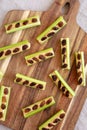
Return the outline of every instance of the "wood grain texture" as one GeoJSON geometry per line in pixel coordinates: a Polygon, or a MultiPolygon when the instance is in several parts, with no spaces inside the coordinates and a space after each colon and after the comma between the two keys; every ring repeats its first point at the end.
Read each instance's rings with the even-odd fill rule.
{"type": "Polygon", "coordinates": [[[56,126],[53,130],[73,130],[84,102],[87,96],[87,88],[85,87],[80,87],[79,89],[75,86],[77,86],[77,78],[75,66],[74,56],[74,52],[80,50],[84,51],[85,53],[85,61],[87,61],[87,52],[85,48],[87,47],[86,40],[87,42],[87,37],[86,35],[79,27],[76,23],[76,17],[79,5],[78,1],[74,0],[71,0],[70,3],[71,7],[69,12],[68,14],[64,16],[67,21],[67,26],[57,34],[51,39],[49,40],[47,44],[41,45],[36,41],[36,37],[47,27],[59,16],[61,15],[61,8],[63,7],[55,3],[50,8],[48,11],[44,12],[22,11],[12,11],[7,14],[5,18],[2,26],[0,30],[0,47],[23,40],[29,40],[31,43],[31,49],[23,53],[19,54],[16,55],[6,59],[7,60],[0,61],[0,68],[5,74],[2,81],[1,80],[1,84],[12,87],[12,89],[10,101],[8,109],[7,118],[5,122],[0,122],[1,123],[8,127],[12,128],[14,130],[37,130],[38,126],[48,119],[51,115],[55,114],[59,109],[64,109],[66,112],[66,116],[63,122],[56,126]],[[28,29],[7,35],[5,32],[3,24],[10,23],[16,21],[20,19],[26,18],[30,16],[37,15],[35,14],[39,14],[41,17],[41,21],[42,25],[38,27],[28,29]],[[35,102],[45,98],[52,95],[53,96],[54,96],[56,103],[55,105],[27,119],[24,119],[22,114],[21,109],[35,102]],[[72,88],[74,90],[76,90],[76,95],[72,100],[68,99],[64,96],[63,97],[61,93],[58,89],[52,82],[50,78],[48,76],[52,71],[57,69],[72,88]],[[24,87],[13,83],[16,73],[21,73],[47,82],[47,86],[45,91],[41,91],[34,89],[24,87]],[[55,57],[42,63],[39,63],[34,65],[30,67],[26,66],[25,59],[24,61],[24,56],[43,49],[50,48],[48,47],[53,47],[55,52],[55,57]],[[71,70],[69,71],[65,71],[61,70],[61,61],[60,48],[59,39],[62,37],[69,37],[70,39],[70,48],[71,66],[71,70]]]}

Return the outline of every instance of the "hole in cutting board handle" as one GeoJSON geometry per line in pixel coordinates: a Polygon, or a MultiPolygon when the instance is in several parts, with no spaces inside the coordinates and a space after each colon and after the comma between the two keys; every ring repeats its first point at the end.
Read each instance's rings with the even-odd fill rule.
{"type": "Polygon", "coordinates": [[[63,15],[67,15],[70,9],[70,2],[66,2],[63,7],[62,6],[61,12],[63,15]]]}

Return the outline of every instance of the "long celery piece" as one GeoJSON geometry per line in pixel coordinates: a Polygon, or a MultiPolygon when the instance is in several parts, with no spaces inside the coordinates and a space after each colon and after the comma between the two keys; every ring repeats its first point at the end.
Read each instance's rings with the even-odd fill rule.
{"type": "Polygon", "coordinates": [[[33,27],[38,26],[42,23],[40,23],[40,18],[37,14],[37,16],[30,17],[26,19],[15,22],[8,24],[5,25],[5,29],[7,34],[10,33],[11,33],[21,30],[33,27]]]}

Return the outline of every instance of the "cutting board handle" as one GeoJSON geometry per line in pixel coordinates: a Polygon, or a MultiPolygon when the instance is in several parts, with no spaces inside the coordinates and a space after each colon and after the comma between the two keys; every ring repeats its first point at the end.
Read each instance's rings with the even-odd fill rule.
{"type": "Polygon", "coordinates": [[[65,4],[70,2],[70,0],[56,0],[54,1],[60,5],[65,5],[65,4]]]}

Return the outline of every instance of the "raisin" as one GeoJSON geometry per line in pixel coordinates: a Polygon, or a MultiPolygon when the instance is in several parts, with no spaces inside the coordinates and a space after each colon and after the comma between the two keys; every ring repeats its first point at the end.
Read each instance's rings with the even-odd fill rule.
{"type": "Polygon", "coordinates": [[[23,25],[27,25],[28,24],[28,20],[27,20],[23,22],[23,25]]]}
{"type": "Polygon", "coordinates": [[[36,110],[38,107],[38,105],[35,105],[31,108],[34,110],[36,110]]]}
{"type": "Polygon", "coordinates": [[[40,107],[43,107],[45,105],[45,101],[43,101],[40,103],[40,107]]]}
{"type": "Polygon", "coordinates": [[[16,23],[15,27],[17,28],[20,27],[20,23],[16,23]]]}
{"type": "Polygon", "coordinates": [[[61,27],[63,26],[63,22],[62,21],[58,23],[58,26],[61,27]]]}
{"type": "Polygon", "coordinates": [[[7,50],[5,53],[6,56],[11,54],[11,50],[7,50]]]}
{"type": "Polygon", "coordinates": [[[23,78],[18,78],[17,77],[16,82],[20,82],[22,79],[23,78]]]}
{"type": "Polygon", "coordinates": [[[66,40],[64,40],[66,39],[62,40],[62,45],[65,46],[66,44],[66,40]]]}
{"type": "Polygon", "coordinates": [[[0,53],[0,57],[2,57],[4,53],[2,50],[0,53]]]}
{"type": "Polygon", "coordinates": [[[19,51],[19,48],[16,48],[12,51],[15,53],[19,51]]]}
{"type": "Polygon", "coordinates": [[[23,45],[22,48],[22,50],[26,50],[28,47],[28,45],[23,45]]]}
{"type": "Polygon", "coordinates": [[[8,93],[8,89],[6,87],[4,90],[4,94],[7,95],[8,93]]]}

